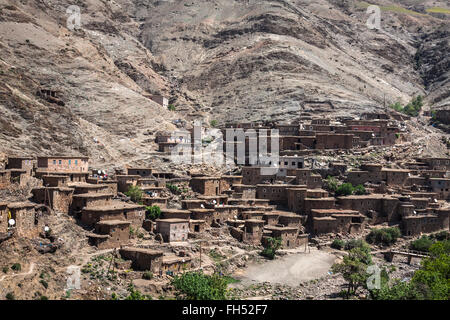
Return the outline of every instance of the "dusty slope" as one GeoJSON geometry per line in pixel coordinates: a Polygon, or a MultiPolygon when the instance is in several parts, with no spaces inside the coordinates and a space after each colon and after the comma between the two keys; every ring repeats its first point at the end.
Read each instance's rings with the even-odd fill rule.
{"type": "Polygon", "coordinates": [[[214,1],[170,1],[146,3],[135,1],[134,13],[145,20],[141,34],[141,40],[156,56],[163,57],[172,75],[178,78],[181,85],[197,97],[206,111],[211,111],[213,117],[220,119],[241,119],[280,117],[291,117],[304,107],[308,109],[308,100],[331,100],[335,107],[334,112],[358,111],[383,105],[385,95],[388,103],[398,100],[406,103],[414,94],[425,94],[422,76],[415,68],[415,53],[422,40],[420,36],[432,30],[434,25],[447,21],[424,14],[405,14],[389,11],[382,11],[382,31],[369,30],[365,24],[367,17],[363,4],[356,1],[280,1],[254,1],[218,0],[214,1]]]}

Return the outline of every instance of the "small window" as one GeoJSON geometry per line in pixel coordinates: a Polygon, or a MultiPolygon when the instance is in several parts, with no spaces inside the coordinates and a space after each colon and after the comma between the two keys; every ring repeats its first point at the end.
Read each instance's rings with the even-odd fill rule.
{"type": "Polygon", "coordinates": [[[62,165],[60,164],[62,164],[62,160],[58,160],[58,164],[62,165]]]}
{"type": "Polygon", "coordinates": [[[78,160],[75,160],[75,165],[78,165],[78,160]]]}
{"type": "Polygon", "coordinates": [[[56,160],[53,160],[53,164],[56,165],[56,160]]]}
{"type": "Polygon", "coordinates": [[[69,158],[68,163],[70,166],[71,164],[71,160],[69,158]]]}

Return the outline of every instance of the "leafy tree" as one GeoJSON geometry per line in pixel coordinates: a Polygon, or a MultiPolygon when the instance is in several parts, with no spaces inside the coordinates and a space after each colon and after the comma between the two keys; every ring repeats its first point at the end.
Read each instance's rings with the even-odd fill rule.
{"type": "Polygon", "coordinates": [[[177,297],[182,299],[193,300],[227,300],[227,287],[228,281],[223,277],[217,274],[210,275],[206,275],[201,272],[187,272],[177,276],[172,280],[172,284],[178,292],[177,297]]]}
{"type": "Polygon", "coordinates": [[[345,183],[336,188],[335,195],[338,196],[347,196],[352,194],[354,189],[352,184],[350,183],[345,183]]]}
{"type": "Polygon", "coordinates": [[[358,195],[362,195],[366,194],[366,190],[364,186],[360,184],[361,185],[357,185],[354,189],[354,194],[358,195]]]}
{"type": "Polygon", "coordinates": [[[159,219],[161,216],[161,210],[159,206],[155,205],[153,206],[147,206],[146,209],[146,219],[153,220],[159,219]]]}
{"type": "Polygon", "coordinates": [[[341,250],[343,249],[345,245],[345,241],[340,239],[335,239],[330,246],[335,249],[341,250]]]}
{"type": "Polygon", "coordinates": [[[130,197],[131,201],[138,203],[139,202],[142,200],[143,194],[142,190],[137,186],[130,186],[127,192],[125,192],[125,195],[129,197],[130,197]]]}
{"type": "Polygon", "coordinates": [[[343,262],[338,264],[334,264],[331,268],[332,272],[341,274],[346,281],[348,282],[347,287],[347,298],[353,293],[360,287],[365,285],[369,276],[367,272],[367,268],[372,262],[372,258],[370,252],[370,248],[355,248],[351,249],[348,255],[344,256],[343,262]]]}
{"type": "Polygon", "coordinates": [[[267,241],[267,245],[266,246],[260,254],[272,260],[275,258],[276,252],[281,246],[282,242],[281,238],[277,238],[269,237],[267,241]]]}
{"type": "Polygon", "coordinates": [[[399,228],[395,227],[391,228],[388,228],[374,229],[373,228],[366,238],[366,241],[371,244],[382,244],[388,246],[396,242],[399,237],[401,236],[401,232],[399,228]]]}
{"type": "Polygon", "coordinates": [[[435,242],[429,249],[431,256],[422,260],[421,268],[415,272],[410,282],[401,282],[397,280],[390,286],[386,283],[382,283],[381,289],[371,291],[371,294],[374,299],[385,300],[450,300],[450,247],[443,242],[435,242]]]}
{"type": "Polygon", "coordinates": [[[421,238],[414,241],[410,243],[410,249],[424,252],[428,252],[428,251],[433,244],[433,240],[426,236],[422,236],[421,238]]]}

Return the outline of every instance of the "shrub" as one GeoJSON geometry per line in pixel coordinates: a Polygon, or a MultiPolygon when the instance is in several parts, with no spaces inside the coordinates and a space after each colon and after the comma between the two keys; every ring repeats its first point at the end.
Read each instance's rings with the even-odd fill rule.
{"type": "MultiPolygon", "coordinates": [[[[152,300],[152,298],[151,296],[142,294],[140,291],[136,290],[132,284],[130,284],[128,288],[128,291],[131,293],[124,299],[127,300],[152,300]]],[[[114,296],[111,297],[114,299],[114,296]]]]}
{"type": "Polygon", "coordinates": [[[331,247],[332,248],[336,249],[341,250],[343,249],[345,245],[345,241],[340,239],[336,239],[332,242],[331,247]]]}
{"type": "Polygon", "coordinates": [[[216,127],[218,123],[217,120],[211,120],[210,123],[211,127],[216,127]]]}
{"type": "Polygon", "coordinates": [[[433,240],[426,236],[422,236],[421,238],[414,241],[410,243],[410,249],[424,252],[428,252],[433,243],[433,240]]]}
{"type": "Polygon", "coordinates": [[[21,269],[21,265],[20,263],[16,263],[12,265],[11,268],[12,270],[16,271],[20,271],[21,269]]]}
{"type": "Polygon", "coordinates": [[[178,292],[177,296],[183,299],[192,300],[227,300],[227,290],[226,290],[228,282],[225,278],[217,274],[210,275],[206,275],[201,272],[188,272],[177,276],[172,280],[172,284],[178,292]]]}
{"type": "Polygon", "coordinates": [[[151,280],[153,277],[153,273],[151,271],[147,271],[143,274],[142,278],[146,280],[151,280]]]}
{"type": "Polygon", "coordinates": [[[393,228],[372,229],[370,233],[368,234],[366,238],[367,242],[371,243],[372,244],[380,244],[388,246],[396,242],[397,240],[401,235],[399,228],[395,227],[393,228]]]}
{"type": "Polygon", "coordinates": [[[11,292],[10,292],[6,294],[5,298],[8,300],[15,300],[15,297],[13,293],[11,292]]]}
{"type": "Polygon", "coordinates": [[[43,280],[38,281],[44,286],[44,288],[48,289],[46,288],[48,288],[48,284],[47,281],[43,280]]]}
{"type": "Polygon", "coordinates": [[[276,252],[281,246],[282,242],[281,238],[274,238],[270,237],[269,239],[268,237],[267,245],[263,250],[261,253],[261,255],[266,257],[272,260],[273,259],[275,258],[276,252]]]}
{"type": "Polygon", "coordinates": [[[330,176],[329,175],[325,181],[325,184],[328,189],[333,192],[335,192],[337,190],[338,186],[338,180],[334,177],[330,176]]]}
{"type": "Polygon", "coordinates": [[[171,192],[175,194],[179,194],[181,193],[181,189],[175,185],[171,184],[166,184],[166,186],[171,192]]]}
{"type": "Polygon", "coordinates": [[[153,206],[147,206],[146,209],[146,219],[155,220],[160,218],[161,216],[161,210],[159,206],[155,205],[153,206]]]}
{"type": "Polygon", "coordinates": [[[352,184],[350,183],[345,183],[336,188],[335,195],[338,196],[347,196],[352,194],[354,189],[352,184]]]}
{"type": "Polygon", "coordinates": [[[136,203],[141,201],[143,196],[143,193],[141,189],[137,186],[130,186],[127,192],[125,192],[125,195],[129,197],[130,197],[131,201],[136,202],[136,203]]]}
{"type": "Polygon", "coordinates": [[[345,243],[345,250],[351,250],[355,248],[359,248],[364,249],[369,248],[368,244],[363,240],[361,239],[351,239],[345,243]]]}
{"type": "Polygon", "coordinates": [[[366,194],[366,190],[364,186],[360,184],[361,185],[357,185],[354,189],[354,194],[358,195],[362,195],[366,194]]]}
{"type": "Polygon", "coordinates": [[[8,266],[7,268],[6,266],[2,268],[3,273],[7,273],[8,271],[8,266]]]}
{"type": "Polygon", "coordinates": [[[169,104],[168,106],[168,110],[171,111],[176,111],[176,107],[172,104],[169,104]]]}

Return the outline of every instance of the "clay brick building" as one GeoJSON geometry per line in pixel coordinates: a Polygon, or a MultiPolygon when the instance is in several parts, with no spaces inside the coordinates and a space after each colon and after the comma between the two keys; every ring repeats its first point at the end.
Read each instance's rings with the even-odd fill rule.
{"type": "Polygon", "coordinates": [[[165,242],[187,241],[188,237],[189,230],[189,220],[181,219],[156,219],[156,232],[161,234],[165,242]]]}
{"type": "Polygon", "coordinates": [[[156,274],[162,268],[163,252],[158,250],[154,250],[134,247],[124,247],[119,250],[120,255],[123,259],[132,261],[132,268],[136,270],[146,271],[150,271],[156,274]]]}
{"type": "Polygon", "coordinates": [[[42,171],[53,172],[59,172],[57,173],[66,172],[66,173],[77,172],[88,173],[89,165],[89,157],[67,156],[37,156],[37,166],[38,170],[42,171]]]}
{"type": "Polygon", "coordinates": [[[36,162],[33,157],[25,156],[21,157],[8,157],[8,161],[6,167],[4,168],[9,169],[16,169],[25,170],[28,175],[31,175],[34,168],[36,162]]]}
{"type": "Polygon", "coordinates": [[[121,220],[107,220],[96,223],[95,228],[95,233],[88,234],[89,241],[91,245],[94,245],[100,249],[104,249],[117,248],[126,243],[130,240],[130,222],[121,220]]]}
{"type": "Polygon", "coordinates": [[[210,196],[219,195],[220,193],[220,184],[221,178],[219,177],[193,177],[190,181],[190,186],[194,192],[195,192],[199,193],[203,195],[210,196]]]}

